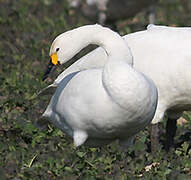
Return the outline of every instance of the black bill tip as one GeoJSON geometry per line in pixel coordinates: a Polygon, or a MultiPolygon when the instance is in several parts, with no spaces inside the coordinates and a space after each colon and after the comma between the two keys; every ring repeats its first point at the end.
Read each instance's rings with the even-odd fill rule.
{"type": "Polygon", "coordinates": [[[47,79],[48,75],[52,72],[50,71],[54,71],[52,70],[56,67],[55,66],[52,62],[51,59],[44,74],[42,80],[45,81],[43,80],[47,79]]]}

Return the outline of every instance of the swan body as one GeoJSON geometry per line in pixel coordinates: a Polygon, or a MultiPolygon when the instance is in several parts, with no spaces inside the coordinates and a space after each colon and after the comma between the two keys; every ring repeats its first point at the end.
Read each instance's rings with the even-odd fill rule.
{"type": "MultiPolygon", "coordinates": [[[[149,25],[146,30],[126,35],[123,38],[128,44],[133,56],[134,60],[134,68],[139,71],[144,73],[148,77],[152,79],[156,85],[158,90],[158,103],[155,115],[152,121],[152,125],[156,125],[163,120],[165,111],[166,112],[169,120],[175,120],[180,117],[183,111],[191,109],[191,85],[190,81],[191,73],[191,54],[190,47],[191,27],[169,27],[165,26],[149,25]]],[[[74,72],[92,68],[102,68],[107,61],[106,54],[102,48],[98,48],[91,52],[77,61],[59,75],[52,85],[48,87],[53,87],[58,85],[61,80],[71,73],[74,72]]],[[[169,126],[167,129],[167,133],[172,130],[168,130],[169,126]]],[[[157,130],[153,130],[157,132],[157,130]]]]}
{"type": "Polygon", "coordinates": [[[128,146],[133,136],[145,127],[152,119],[155,112],[157,101],[157,91],[153,82],[143,74],[136,71],[132,68],[133,60],[130,50],[124,40],[116,33],[99,25],[87,25],[64,33],[58,36],[54,41],[50,49],[50,56],[56,53],[60,64],[64,63],[89,44],[96,44],[102,47],[104,50],[108,59],[105,63],[104,67],[71,73],[64,77],[59,83],[55,93],[43,115],[43,117],[49,118],[52,123],[72,137],[74,141],[74,145],[77,147],[85,143],[90,146],[101,146],[118,139],[122,145],[128,146]]]}

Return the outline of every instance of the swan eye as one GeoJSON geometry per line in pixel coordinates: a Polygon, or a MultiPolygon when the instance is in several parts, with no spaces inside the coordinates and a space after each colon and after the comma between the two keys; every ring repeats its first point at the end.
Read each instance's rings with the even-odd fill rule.
{"type": "Polygon", "coordinates": [[[59,48],[57,48],[56,51],[57,53],[59,50],[59,48]]]}

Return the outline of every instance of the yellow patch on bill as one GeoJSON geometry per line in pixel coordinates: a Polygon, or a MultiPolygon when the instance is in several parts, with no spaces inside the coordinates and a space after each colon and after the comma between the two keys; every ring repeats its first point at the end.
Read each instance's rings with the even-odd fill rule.
{"type": "Polygon", "coordinates": [[[55,65],[59,64],[58,63],[58,58],[57,53],[55,53],[50,56],[51,58],[52,63],[55,65]]]}

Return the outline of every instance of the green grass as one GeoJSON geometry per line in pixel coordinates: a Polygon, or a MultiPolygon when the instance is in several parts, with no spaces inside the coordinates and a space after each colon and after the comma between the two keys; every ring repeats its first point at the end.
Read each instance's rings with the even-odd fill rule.
{"type": "MultiPolygon", "coordinates": [[[[82,147],[78,149],[74,148],[71,140],[64,133],[49,124],[46,130],[41,130],[36,128],[36,122],[40,117],[43,111],[47,105],[50,97],[46,96],[31,100],[35,93],[47,85],[51,79],[47,82],[42,82],[41,78],[49,58],[48,55],[50,46],[53,39],[60,33],[72,28],[89,23],[88,21],[68,8],[65,1],[41,0],[37,1],[17,0],[19,1],[5,0],[1,0],[0,5],[0,107],[0,179],[11,179],[16,178],[24,180],[34,180],[39,179],[43,180],[62,179],[85,179],[89,180],[100,179],[122,179],[120,180],[133,179],[172,179],[191,179],[191,158],[190,139],[189,132],[191,132],[191,113],[185,113],[184,117],[190,121],[183,126],[179,127],[176,138],[176,142],[179,146],[168,154],[160,146],[157,153],[153,155],[150,152],[149,128],[141,132],[137,135],[135,145],[125,152],[115,143],[102,148],[90,148],[82,147]]],[[[135,26],[127,25],[118,30],[123,34],[127,32],[136,30],[135,26]]],[[[147,20],[141,22],[136,26],[144,28],[147,20]]],[[[140,14],[136,17],[138,18],[143,14],[140,14]]]]}

